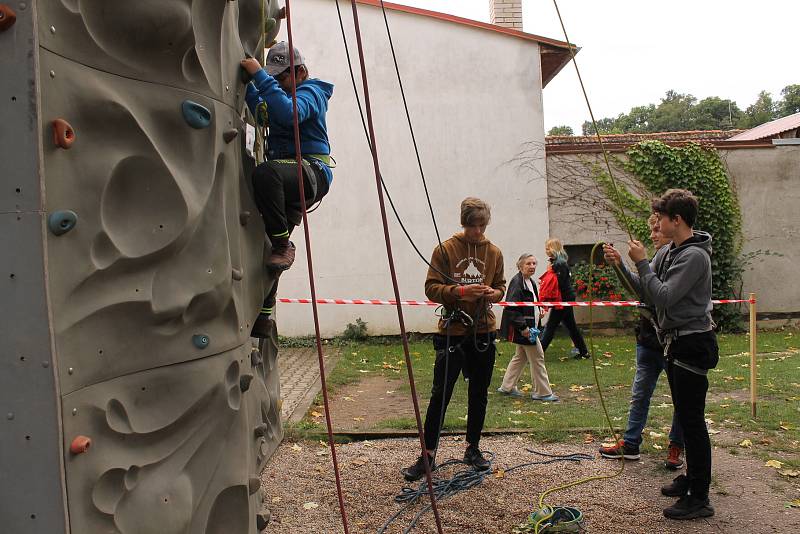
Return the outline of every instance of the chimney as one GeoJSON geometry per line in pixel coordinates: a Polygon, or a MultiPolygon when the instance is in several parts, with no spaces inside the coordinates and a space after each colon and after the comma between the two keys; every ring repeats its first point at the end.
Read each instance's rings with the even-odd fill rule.
{"type": "Polygon", "coordinates": [[[522,0],[490,0],[490,23],[501,26],[516,29],[522,31],[523,27],[522,22],[522,8],[521,6],[522,0]]]}

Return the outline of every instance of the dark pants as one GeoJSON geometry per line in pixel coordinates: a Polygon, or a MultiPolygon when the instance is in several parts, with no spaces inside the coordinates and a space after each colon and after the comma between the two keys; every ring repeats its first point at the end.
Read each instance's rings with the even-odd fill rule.
{"type": "Polygon", "coordinates": [[[671,390],[676,418],[684,433],[687,476],[690,483],[690,491],[693,496],[702,499],[707,498],[711,480],[711,448],[704,415],[706,393],[708,388],[708,380],[706,376],[696,374],[677,366],[670,360],[667,367],[667,374],[671,390]]]}
{"type": "MultiPolygon", "coordinates": [[[[297,213],[301,208],[300,196],[297,176],[296,163],[285,160],[271,160],[256,166],[252,177],[255,203],[262,216],[267,236],[272,240],[276,238],[288,238],[292,230],[300,222],[291,217],[287,218],[287,209],[297,213]]],[[[304,167],[304,191],[307,207],[327,194],[329,184],[319,162],[313,160],[304,167]]]]}
{"type": "MultiPolygon", "coordinates": [[[[297,216],[302,217],[299,188],[297,178],[296,163],[283,160],[271,160],[256,166],[252,177],[255,203],[262,216],[267,236],[271,241],[282,238],[287,239],[300,221],[297,216]]],[[[312,160],[303,168],[304,188],[307,207],[320,200],[327,194],[329,187],[326,176],[319,162],[312,160]]],[[[276,280],[264,301],[263,308],[271,308],[275,305],[279,273],[276,273],[276,280]]]]}
{"type": "Polygon", "coordinates": [[[566,307],[561,309],[552,308],[543,334],[541,340],[542,347],[545,352],[553,339],[557,328],[562,322],[568,331],[573,343],[581,355],[588,354],[588,349],[575,321],[574,313],[572,307],[566,307]]]}
{"type": "Polygon", "coordinates": [[[478,447],[484,423],[488,401],[488,388],[490,384],[495,361],[495,334],[479,333],[476,337],[470,336],[450,337],[448,347],[446,337],[438,334],[434,337],[434,347],[436,354],[433,383],[430,402],[426,413],[424,429],[427,450],[435,450],[438,445],[438,440],[446,410],[459,375],[462,371],[468,380],[468,412],[466,441],[471,445],[478,447]]]}

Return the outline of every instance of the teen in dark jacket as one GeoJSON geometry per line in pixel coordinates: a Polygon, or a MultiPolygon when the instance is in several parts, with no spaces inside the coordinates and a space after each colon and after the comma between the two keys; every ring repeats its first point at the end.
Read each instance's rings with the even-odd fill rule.
{"type": "MultiPolygon", "coordinates": [[[[581,333],[576,324],[572,307],[564,307],[562,308],[551,308],[541,343],[544,351],[546,351],[554,336],[557,328],[563,322],[569,333],[572,341],[579,352],[574,358],[578,359],[591,357],[581,333]]],[[[571,280],[571,275],[567,261],[568,257],[559,239],[551,238],[546,242],[545,250],[551,264],[550,267],[557,277],[562,301],[573,301],[577,298],[571,280]]]]}
{"type": "MultiPolygon", "coordinates": [[[[516,345],[516,350],[507,367],[502,384],[498,389],[499,393],[516,396],[523,396],[516,386],[523,371],[525,362],[529,363],[533,389],[531,397],[535,400],[550,401],[557,401],[558,397],[552,393],[546,368],[544,362],[544,354],[538,335],[533,342],[530,336],[531,330],[536,328],[537,308],[532,306],[504,307],[501,323],[501,336],[516,345]]],[[[532,277],[535,272],[537,263],[534,255],[526,253],[519,258],[517,265],[519,272],[510,281],[506,297],[508,302],[536,302],[539,298],[535,280],[532,277]]]]}

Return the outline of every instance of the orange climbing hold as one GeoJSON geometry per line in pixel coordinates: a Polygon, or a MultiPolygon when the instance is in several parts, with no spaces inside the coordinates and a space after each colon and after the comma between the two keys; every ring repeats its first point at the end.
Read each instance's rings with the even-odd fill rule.
{"type": "Polygon", "coordinates": [[[70,452],[75,455],[80,454],[87,452],[90,447],[92,442],[90,438],[85,436],[80,435],[74,438],[70,446],[70,452]]]}
{"type": "Polygon", "coordinates": [[[16,19],[16,14],[12,8],[5,4],[0,4],[0,31],[4,31],[11,27],[15,23],[16,19]]]}
{"type": "Polygon", "coordinates": [[[56,146],[65,149],[69,149],[75,140],[76,136],[74,130],[66,120],[60,118],[53,121],[52,126],[53,126],[54,142],[56,146]]]}

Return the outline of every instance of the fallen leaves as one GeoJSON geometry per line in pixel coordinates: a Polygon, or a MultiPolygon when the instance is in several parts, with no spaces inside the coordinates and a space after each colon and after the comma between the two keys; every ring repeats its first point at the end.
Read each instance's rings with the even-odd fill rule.
{"type": "Polygon", "coordinates": [[[317,503],[313,502],[307,502],[303,504],[303,509],[308,510],[310,510],[318,508],[319,506],[317,503]]]}
{"type": "Polygon", "coordinates": [[[749,439],[743,439],[738,445],[743,448],[751,448],[752,446],[752,441],[749,439]]]}
{"type": "Polygon", "coordinates": [[[296,443],[291,446],[291,450],[295,452],[299,452],[302,451],[302,447],[296,443]]]}
{"type": "Polygon", "coordinates": [[[766,467],[772,467],[776,469],[780,469],[784,466],[783,462],[781,462],[777,460],[771,459],[772,460],[768,460],[765,464],[766,467]]]}
{"type": "Polygon", "coordinates": [[[792,477],[792,478],[800,476],[800,470],[784,469],[779,471],[779,474],[783,476],[792,477]]]}
{"type": "Polygon", "coordinates": [[[589,444],[594,442],[595,441],[595,437],[591,434],[588,433],[584,435],[584,440],[582,441],[586,444],[589,444]]]}

